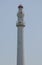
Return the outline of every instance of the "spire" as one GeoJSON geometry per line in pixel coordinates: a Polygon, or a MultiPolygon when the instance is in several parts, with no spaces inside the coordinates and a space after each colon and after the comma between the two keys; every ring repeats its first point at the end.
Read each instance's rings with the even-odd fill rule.
{"type": "Polygon", "coordinates": [[[23,7],[24,6],[20,5],[18,7],[18,11],[17,15],[18,19],[19,20],[17,21],[22,23],[24,18],[23,7]]]}
{"type": "Polygon", "coordinates": [[[17,26],[25,26],[24,22],[24,18],[23,7],[24,6],[20,5],[18,7],[18,11],[17,15],[18,21],[16,25],[17,26]]]}

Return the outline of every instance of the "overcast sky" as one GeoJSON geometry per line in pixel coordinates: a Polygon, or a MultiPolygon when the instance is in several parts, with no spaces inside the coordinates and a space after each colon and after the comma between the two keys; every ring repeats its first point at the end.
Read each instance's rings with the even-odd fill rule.
{"type": "Polygon", "coordinates": [[[0,0],[0,65],[17,65],[17,30],[16,25],[17,19],[18,5],[21,4],[24,6],[24,15],[25,13],[24,21],[26,26],[24,30],[24,56],[25,60],[24,64],[27,65],[42,65],[42,0],[0,0]]]}

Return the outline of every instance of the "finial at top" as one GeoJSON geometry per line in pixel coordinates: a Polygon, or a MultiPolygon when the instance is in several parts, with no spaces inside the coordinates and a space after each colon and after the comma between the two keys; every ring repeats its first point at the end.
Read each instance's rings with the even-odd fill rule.
{"type": "Polygon", "coordinates": [[[19,8],[23,8],[23,6],[21,4],[17,7],[19,8]]]}

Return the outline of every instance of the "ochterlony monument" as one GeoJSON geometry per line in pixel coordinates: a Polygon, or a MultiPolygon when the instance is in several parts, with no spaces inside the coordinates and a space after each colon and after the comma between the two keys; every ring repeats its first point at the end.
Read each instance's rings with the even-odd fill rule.
{"type": "Polygon", "coordinates": [[[18,13],[17,14],[18,20],[16,24],[17,28],[17,65],[24,65],[24,51],[23,44],[24,42],[23,37],[25,24],[24,23],[24,18],[23,7],[24,6],[20,5],[18,7],[18,13]]]}

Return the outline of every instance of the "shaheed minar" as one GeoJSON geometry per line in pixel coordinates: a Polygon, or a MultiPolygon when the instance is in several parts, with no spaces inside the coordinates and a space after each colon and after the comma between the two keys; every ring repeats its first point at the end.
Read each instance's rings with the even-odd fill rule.
{"type": "Polygon", "coordinates": [[[24,18],[23,7],[24,6],[20,5],[18,7],[18,13],[17,14],[18,20],[16,24],[17,28],[17,65],[24,65],[24,52],[23,43],[24,39],[23,41],[24,28],[25,26],[24,22],[24,18]]]}

